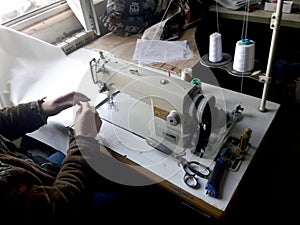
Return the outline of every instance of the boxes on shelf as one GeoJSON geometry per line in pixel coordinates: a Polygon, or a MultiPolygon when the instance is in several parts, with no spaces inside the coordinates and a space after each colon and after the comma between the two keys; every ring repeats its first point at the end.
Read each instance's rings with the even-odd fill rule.
{"type": "MultiPolygon", "coordinates": [[[[283,1],[282,12],[285,13],[291,13],[292,11],[293,5],[293,1],[283,1]]],[[[265,2],[264,9],[266,11],[276,11],[277,6],[277,2],[265,2]]]]}

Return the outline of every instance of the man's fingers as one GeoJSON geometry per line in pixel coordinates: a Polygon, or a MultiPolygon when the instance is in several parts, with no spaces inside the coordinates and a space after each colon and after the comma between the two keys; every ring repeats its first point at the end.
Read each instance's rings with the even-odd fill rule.
{"type": "Polygon", "coordinates": [[[95,120],[97,131],[98,132],[99,132],[102,124],[102,121],[98,113],[96,111],[95,116],[95,120]]]}
{"type": "Polygon", "coordinates": [[[57,99],[57,102],[63,103],[69,106],[74,106],[72,105],[80,104],[80,102],[87,102],[91,100],[91,99],[82,93],[78,92],[71,92],[65,95],[64,95],[57,99]]]}
{"type": "Polygon", "coordinates": [[[73,97],[74,104],[78,104],[80,102],[87,102],[91,100],[90,98],[83,94],[79,92],[75,92],[74,95],[74,99],[73,97]]]}
{"type": "Polygon", "coordinates": [[[81,102],[75,119],[75,133],[79,135],[90,136],[95,137],[99,131],[102,123],[101,119],[98,113],[95,108],[96,107],[91,106],[88,102],[81,102]]]}
{"type": "Polygon", "coordinates": [[[91,107],[90,104],[87,102],[79,102],[79,104],[83,107],[81,108],[89,109],[90,111],[91,107]]]}

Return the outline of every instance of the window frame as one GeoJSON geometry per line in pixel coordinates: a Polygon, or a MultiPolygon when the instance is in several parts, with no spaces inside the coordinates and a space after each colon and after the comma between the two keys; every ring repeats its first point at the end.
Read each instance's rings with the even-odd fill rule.
{"type": "Polygon", "coordinates": [[[67,0],[60,0],[60,1],[52,3],[48,5],[32,11],[2,23],[3,26],[6,26],[16,30],[21,30],[33,24],[43,20],[67,10],[69,7],[66,1],[67,0]]]}
{"type": "MultiPolygon", "coordinates": [[[[76,33],[85,30],[81,24],[74,14],[65,0],[58,1],[60,2],[53,3],[48,6],[38,9],[6,22],[1,25],[3,25],[16,30],[32,36],[47,42],[51,44],[55,44],[66,38],[71,36],[76,33]]],[[[96,10],[98,16],[103,13],[106,5],[107,0],[93,0],[96,10]]]]}

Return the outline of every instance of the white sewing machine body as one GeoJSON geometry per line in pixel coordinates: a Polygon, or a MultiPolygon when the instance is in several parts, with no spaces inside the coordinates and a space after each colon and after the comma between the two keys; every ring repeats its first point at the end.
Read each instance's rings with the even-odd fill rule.
{"type": "MultiPolygon", "coordinates": [[[[151,138],[163,144],[174,151],[180,153],[188,149],[196,148],[198,139],[200,136],[201,124],[207,123],[211,123],[210,107],[214,106],[214,97],[210,96],[204,96],[199,85],[193,84],[174,77],[160,71],[147,67],[142,66],[106,56],[102,52],[99,59],[94,59],[90,62],[93,79],[95,83],[99,85],[99,92],[107,92],[109,96],[117,90],[121,92],[113,97],[114,104],[104,117],[112,123],[146,139],[151,138]]],[[[206,124],[207,130],[206,132],[210,133],[210,128],[206,124]]]]}

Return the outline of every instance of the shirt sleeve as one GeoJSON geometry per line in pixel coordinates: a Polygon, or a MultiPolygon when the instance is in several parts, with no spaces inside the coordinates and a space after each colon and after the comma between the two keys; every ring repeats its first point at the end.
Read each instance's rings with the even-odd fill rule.
{"type": "MultiPolygon", "coordinates": [[[[14,180],[14,185],[6,195],[6,199],[2,199],[3,206],[4,204],[8,210],[11,203],[13,206],[10,210],[18,222],[19,217],[31,224],[36,224],[36,222],[47,220],[47,224],[63,224],[63,219],[74,217],[74,212],[80,213],[81,207],[85,207],[89,202],[91,205],[91,200],[92,194],[95,189],[95,180],[99,179],[99,174],[88,164],[88,160],[92,157],[98,157],[100,146],[96,139],[91,137],[77,136],[72,136],[69,143],[70,147],[64,160],[61,169],[55,177],[45,174],[41,174],[41,171],[37,173],[38,168],[27,168],[27,170],[20,169],[14,173],[18,172],[20,174],[14,180]]],[[[7,183],[11,186],[12,182],[7,183]]]]}
{"type": "Polygon", "coordinates": [[[36,130],[47,123],[47,117],[41,109],[41,104],[43,103],[43,99],[27,103],[23,103],[16,106],[10,106],[0,109],[0,134],[11,140],[14,140],[28,133],[32,132],[36,130]]]}

